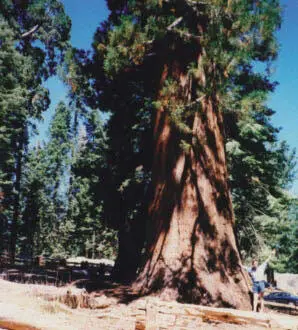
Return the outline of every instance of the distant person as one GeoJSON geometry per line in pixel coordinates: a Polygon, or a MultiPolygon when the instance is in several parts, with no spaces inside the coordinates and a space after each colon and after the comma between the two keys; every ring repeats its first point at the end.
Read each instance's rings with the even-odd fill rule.
{"type": "Polygon", "coordinates": [[[264,276],[266,268],[270,259],[274,256],[276,252],[274,248],[271,254],[266,260],[266,261],[259,266],[257,261],[255,258],[252,262],[252,266],[248,268],[246,268],[252,280],[253,284],[252,288],[253,294],[253,311],[257,311],[258,300],[260,300],[260,312],[262,312],[264,307],[264,299],[263,299],[265,288],[265,283],[264,276]]]}

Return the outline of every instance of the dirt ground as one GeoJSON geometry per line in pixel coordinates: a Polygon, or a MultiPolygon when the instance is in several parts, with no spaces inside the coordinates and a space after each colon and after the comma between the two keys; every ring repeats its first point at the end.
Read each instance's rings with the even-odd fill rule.
{"type": "MultiPolygon", "coordinates": [[[[136,324],[135,319],[127,312],[135,302],[128,304],[124,304],[120,303],[115,300],[113,303],[103,304],[101,309],[71,309],[57,301],[59,300],[47,301],[40,297],[36,296],[37,290],[44,290],[44,292],[50,294],[60,289],[53,286],[38,285],[30,284],[22,284],[0,280],[0,329],[32,330],[37,329],[73,330],[80,329],[99,329],[136,330],[136,324]]],[[[260,327],[242,326],[222,323],[216,324],[204,323],[201,328],[206,330],[221,329],[233,330],[244,329],[264,329],[260,327]]]]}

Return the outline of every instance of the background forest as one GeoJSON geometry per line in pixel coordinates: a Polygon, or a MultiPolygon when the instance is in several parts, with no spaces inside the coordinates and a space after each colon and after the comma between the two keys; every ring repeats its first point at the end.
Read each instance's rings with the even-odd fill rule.
{"type": "MultiPolygon", "coordinates": [[[[127,15],[121,1],[107,1],[111,16],[94,31],[92,51],[73,48],[70,42],[71,21],[59,0],[2,0],[0,4],[0,195],[1,202],[0,227],[0,253],[7,253],[12,257],[34,258],[40,255],[51,257],[85,256],[92,258],[104,257],[115,259],[127,250],[131,253],[145,243],[143,220],[146,216],[149,200],[153,152],[151,115],[158,106],[146,78],[154,66],[154,52],[148,52],[153,37],[163,38],[165,32],[159,30],[161,25],[170,26],[176,17],[162,16],[164,21],[158,23],[149,17],[145,26],[132,25],[129,15],[139,16],[138,8],[127,15]],[[37,132],[38,123],[50,104],[49,92],[45,87],[45,81],[56,74],[68,88],[68,99],[58,104],[48,130],[48,140],[29,144],[30,140],[37,132]]],[[[221,87],[226,91],[223,100],[223,117],[229,180],[235,217],[235,231],[239,250],[244,261],[254,257],[263,258],[272,248],[277,247],[278,255],[272,264],[280,272],[298,272],[298,198],[288,191],[296,175],[296,155],[286,142],[279,139],[279,129],[270,122],[275,110],[267,106],[268,95],[273,92],[277,84],[270,79],[270,65],[277,55],[277,47],[274,40],[269,38],[257,55],[251,55],[249,47],[244,48],[231,59],[231,72],[221,74],[233,76],[229,84],[221,87]],[[254,63],[245,59],[251,58],[267,63],[264,71],[257,70],[254,63]]],[[[273,1],[262,1],[272,9],[267,25],[281,25],[280,12],[274,12],[273,1]]],[[[182,112],[173,112],[172,119],[176,126],[185,129],[182,112]]],[[[175,82],[168,80],[165,93],[175,92],[175,82]]],[[[148,13],[159,1],[148,1],[148,13]]],[[[177,24],[177,36],[187,33],[177,24]]],[[[220,17],[215,24],[223,24],[220,29],[224,29],[225,20],[220,17]]],[[[211,46],[214,31],[209,30],[208,41],[211,46]]],[[[190,75],[197,75],[196,68],[189,66],[190,75]]],[[[182,140],[182,147],[187,148],[187,141],[182,140]]]]}

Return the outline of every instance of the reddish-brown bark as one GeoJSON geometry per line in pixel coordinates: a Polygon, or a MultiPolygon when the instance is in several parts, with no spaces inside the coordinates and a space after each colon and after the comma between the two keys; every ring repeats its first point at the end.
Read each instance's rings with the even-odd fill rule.
{"type": "MultiPolygon", "coordinates": [[[[171,121],[168,110],[162,107],[157,111],[154,130],[155,148],[152,183],[154,191],[149,210],[149,217],[146,261],[135,283],[135,287],[139,288],[143,294],[158,293],[166,299],[174,299],[189,302],[227,306],[245,309],[250,308],[247,282],[239,265],[241,261],[237,250],[233,228],[234,219],[230,194],[227,182],[227,174],[224,144],[222,116],[216,104],[216,97],[209,96],[204,98],[202,102],[202,110],[194,115],[192,119],[192,137],[190,141],[191,147],[189,151],[185,151],[179,146],[181,136],[171,121]]],[[[170,76],[180,83],[180,91],[176,96],[187,99],[190,94],[189,85],[185,68],[180,67],[176,61],[164,65],[161,80],[161,87],[166,78],[170,76]]],[[[160,101],[165,96],[159,95],[160,101]]]]}

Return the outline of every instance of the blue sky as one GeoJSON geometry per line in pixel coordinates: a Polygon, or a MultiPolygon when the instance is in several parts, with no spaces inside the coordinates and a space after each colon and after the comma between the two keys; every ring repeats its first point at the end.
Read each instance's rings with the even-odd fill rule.
{"type": "Polygon", "coordinates": [[[298,0],[291,0],[282,2],[287,5],[285,5],[282,28],[278,33],[278,37],[280,44],[280,52],[277,62],[275,63],[276,71],[272,78],[279,82],[279,84],[269,101],[270,106],[276,111],[273,121],[277,126],[282,126],[283,128],[280,134],[281,138],[285,139],[294,147],[298,148],[298,132],[297,128],[298,122],[298,67],[297,63],[298,51],[298,0]]]}
{"type": "MultiPolygon", "coordinates": [[[[280,49],[279,56],[275,64],[276,70],[273,77],[279,84],[275,91],[271,96],[269,100],[269,104],[272,109],[276,111],[272,121],[275,126],[283,128],[282,129],[279,135],[281,140],[286,140],[292,148],[296,148],[298,152],[298,67],[297,63],[298,53],[298,0],[283,0],[282,3],[284,5],[283,22],[281,29],[278,33],[278,38],[280,45],[280,49]]],[[[296,179],[292,189],[295,194],[298,194],[298,180],[296,179]]]]}
{"type": "MultiPolygon", "coordinates": [[[[278,38],[280,45],[280,51],[278,59],[275,64],[275,72],[272,78],[280,83],[274,92],[271,96],[268,102],[271,108],[276,111],[273,120],[274,125],[282,128],[279,135],[281,140],[285,140],[289,143],[290,147],[298,149],[298,67],[297,63],[298,55],[298,0],[281,0],[284,7],[283,23],[281,29],[278,33],[278,38]]],[[[107,17],[108,13],[105,0],[62,0],[67,13],[71,18],[72,22],[71,39],[72,45],[78,48],[90,49],[94,33],[99,24],[107,17]]],[[[61,100],[66,100],[66,90],[62,83],[55,77],[54,77],[45,82],[50,91],[51,103],[50,109],[44,115],[44,121],[38,125],[40,132],[39,140],[45,138],[49,122],[56,104],[61,100]]],[[[296,180],[291,191],[298,195],[298,180],[296,180]]]]}
{"type": "MultiPolygon", "coordinates": [[[[108,15],[108,11],[105,0],[62,0],[67,14],[69,15],[72,21],[71,38],[71,42],[74,47],[81,48],[86,50],[91,48],[94,33],[100,22],[102,22],[108,15]]],[[[51,104],[49,109],[43,115],[44,120],[38,124],[39,136],[33,137],[31,143],[35,144],[35,141],[46,139],[48,127],[55,108],[60,101],[66,101],[67,90],[61,81],[56,77],[52,77],[46,81],[45,85],[50,91],[51,104]]]]}

